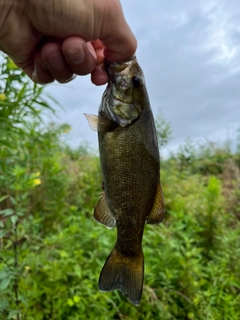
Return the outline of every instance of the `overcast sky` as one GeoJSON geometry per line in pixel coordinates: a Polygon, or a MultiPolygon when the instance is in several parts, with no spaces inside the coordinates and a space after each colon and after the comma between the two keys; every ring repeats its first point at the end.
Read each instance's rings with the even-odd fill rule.
{"type": "MultiPolygon", "coordinates": [[[[144,72],[150,100],[154,115],[161,109],[165,119],[171,123],[173,136],[167,148],[173,149],[188,138],[198,141],[205,139],[220,142],[229,138],[236,140],[237,129],[240,125],[240,5],[239,0],[203,0],[199,1],[181,0],[153,0],[149,1],[139,0],[121,0],[123,9],[127,20],[138,40],[137,58],[144,72]]],[[[73,129],[66,139],[75,147],[86,141],[93,147],[97,149],[97,134],[90,129],[83,113],[97,114],[98,108],[105,86],[97,87],[90,82],[90,76],[79,77],[69,84],[62,85],[55,83],[49,85],[47,89],[64,107],[65,111],[58,110],[58,122],[69,123],[73,129]]]]}

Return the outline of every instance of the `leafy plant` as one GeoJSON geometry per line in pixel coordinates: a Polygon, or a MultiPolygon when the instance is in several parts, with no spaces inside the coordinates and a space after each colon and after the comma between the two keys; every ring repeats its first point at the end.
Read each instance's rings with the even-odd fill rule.
{"type": "MultiPolygon", "coordinates": [[[[164,192],[166,213],[164,222],[158,226],[146,225],[144,234],[143,247],[145,258],[145,276],[142,301],[138,307],[131,305],[126,297],[116,291],[108,293],[99,292],[97,286],[98,277],[103,264],[114,244],[116,237],[116,230],[106,231],[105,227],[93,220],[92,213],[101,193],[102,181],[98,157],[84,145],[74,149],[64,144],[61,138],[71,128],[67,125],[57,126],[53,124],[44,125],[41,121],[42,113],[50,109],[42,87],[32,84],[11,62],[4,58],[1,68],[0,93],[0,127],[1,131],[0,156],[0,319],[42,320],[115,319],[146,319],[169,320],[178,319],[237,320],[240,316],[239,308],[240,302],[240,227],[239,216],[240,182],[238,154],[232,154],[229,150],[216,148],[207,144],[200,149],[190,143],[182,147],[177,154],[162,162],[161,178],[164,192]]],[[[166,143],[169,137],[167,128],[162,144],[166,143]]]]}

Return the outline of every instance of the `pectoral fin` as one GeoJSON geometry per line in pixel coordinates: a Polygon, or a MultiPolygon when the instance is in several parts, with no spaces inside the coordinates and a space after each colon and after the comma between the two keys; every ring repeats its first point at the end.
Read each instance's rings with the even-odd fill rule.
{"type": "Polygon", "coordinates": [[[102,132],[106,132],[113,131],[118,125],[117,123],[110,120],[104,117],[101,117],[96,115],[88,114],[84,114],[88,121],[89,125],[93,131],[102,132]]]}
{"type": "Polygon", "coordinates": [[[160,183],[159,182],[157,189],[155,200],[153,207],[149,216],[147,217],[146,222],[148,224],[157,224],[161,222],[163,220],[164,216],[164,204],[162,191],[160,183]]]}
{"type": "Polygon", "coordinates": [[[95,220],[104,225],[108,228],[110,228],[110,229],[114,227],[116,223],[116,221],[111,212],[109,208],[105,197],[105,193],[103,192],[99,201],[98,202],[96,207],[94,211],[94,216],[93,216],[95,220]]]}

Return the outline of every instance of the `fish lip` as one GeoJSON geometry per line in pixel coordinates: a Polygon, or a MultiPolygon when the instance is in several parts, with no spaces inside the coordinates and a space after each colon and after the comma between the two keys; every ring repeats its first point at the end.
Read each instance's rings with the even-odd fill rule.
{"type": "Polygon", "coordinates": [[[136,56],[135,53],[133,56],[127,59],[119,61],[110,61],[105,58],[104,63],[106,63],[108,65],[117,63],[119,64],[123,64],[132,60],[137,57],[136,56]]]}

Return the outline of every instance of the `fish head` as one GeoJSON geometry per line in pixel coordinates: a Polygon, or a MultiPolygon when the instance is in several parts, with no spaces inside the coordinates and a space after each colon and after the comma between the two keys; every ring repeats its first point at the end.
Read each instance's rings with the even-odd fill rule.
{"type": "Polygon", "coordinates": [[[111,120],[118,123],[122,127],[129,125],[140,117],[143,110],[148,105],[148,98],[145,86],[145,82],[143,73],[137,61],[135,56],[128,60],[120,62],[113,62],[105,61],[105,68],[109,77],[109,81],[106,89],[103,95],[102,102],[99,110],[99,114],[106,117],[111,120]]]}

